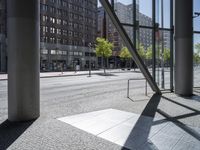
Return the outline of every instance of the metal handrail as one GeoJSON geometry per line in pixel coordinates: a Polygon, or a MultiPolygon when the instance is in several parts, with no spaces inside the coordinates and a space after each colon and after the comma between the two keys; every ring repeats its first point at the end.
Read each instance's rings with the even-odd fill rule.
{"type": "Polygon", "coordinates": [[[127,93],[127,98],[129,98],[129,89],[130,81],[133,80],[145,80],[146,81],[145,84],[145,96],[147,96],[147,80],[144,78],[130,78],[132,79],[128,79],[127,93]]]}

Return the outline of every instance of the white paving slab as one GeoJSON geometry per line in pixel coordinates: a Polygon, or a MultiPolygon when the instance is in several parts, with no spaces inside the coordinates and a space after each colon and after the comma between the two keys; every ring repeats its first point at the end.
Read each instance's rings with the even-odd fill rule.
{"type": "Polygon", "coordinates": [[[182,146],[185,142],[187,148],[193,148],[200,147],[199,141],[197,136],[200,135],[200,131],[198,128],[194,128],[196,132],[196,136],[195,137],[191,135],[183,129],[171,122],[164,122],[157,124],[153,124],[159,119],[143,116],[128,112],[118,110],[114,109],[108,109],[92,112],[80,114],[59,118],[57,119],[75,127],[82,130],[109,141],[129,149],[172,149],[176,146],[176,149],[184,149],[184,146],[182,146]],[[191,146],[191,143],[195,143],[195,146],[191,146]]]}

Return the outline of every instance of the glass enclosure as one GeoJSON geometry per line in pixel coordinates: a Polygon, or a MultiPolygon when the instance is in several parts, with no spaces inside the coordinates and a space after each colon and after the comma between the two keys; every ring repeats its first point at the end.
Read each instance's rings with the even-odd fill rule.
{"type": "MultiPolygon", "coordinates": [[[[149,71],[160,88],[164,90],[173,90],[173,17],[173,11],[173,1],[171,0],[110,0],[111,5],[114,9],[114,11],[127,33],[129,37],[135,46],[138,52],[144,63],[148,68],[149,71]]],[[[123,40],[122,45],[123,47],[123,40]]],[[[109,25],[108,28],[109,31],[109,25]]]]}
{"type": "Polygon", "coordinates": [[[194,25],[194,58],[193,56],[194,60],[194,87],[199,88],[200,86],[200,66],[199,68],[200,64],[200,17],[196,14],[200,13],[200,1],[198,0],[194,0],[194,17],[193,21],[194,25]]]}

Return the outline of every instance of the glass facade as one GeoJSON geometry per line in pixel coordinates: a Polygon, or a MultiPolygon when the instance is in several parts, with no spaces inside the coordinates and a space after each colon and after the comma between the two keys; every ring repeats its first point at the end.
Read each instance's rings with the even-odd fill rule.
{"type": "MultiPolygon", "coordinates": [[[[120,22],[126,31],[130,39],[133,43],[135,47],[142,59],[144,63],[148,68],[149,71],[160,88],[166,90],[166,89],[173,90],[173,11],[172,6],[173,8],[173,1],[171,0],[125,0],[109,0],[120,22]]],[[[113,32],[109,30],[114,30],[112,23],[107,24],[112,24],[107,27],[108,32],[113,32]]],[[[120,40],[118,46],[119,46],[118,50],[120,50],[124,45],[122,40],[120,40]]]]}
{"type": "Polygon", "coordinates": [[[194,4],[193,2],[194,8],[194,16],[193,20],[194,26],[194,58],[193,56],[194,60],[194,87],[196,88],[200,87],[200,66],[199,68],[200,62],[200,17],[198,17],[198,15],[200,12],[200,4],[199,0],[194,0],[194,4]]]}

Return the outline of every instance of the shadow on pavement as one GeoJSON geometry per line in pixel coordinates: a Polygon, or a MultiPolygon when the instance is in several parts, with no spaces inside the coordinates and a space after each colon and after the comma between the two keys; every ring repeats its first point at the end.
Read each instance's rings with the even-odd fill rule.
{"type": "Polygon", "coordinates": [[[160,102],[161,97],[162,96],[158,94],[154,94],[149,101],[144,109],[142,113],[138,119],[134,127],[129,135],[129,136],[126,141],[124,145],[124,149],[123,147],[122,150],[133,149],[141,149],[141,145],[145,144],[145,148],[150,149],[157,149],[156,146],[151,143],[148,142],[148,139],[151,127],[153,124],[153,120],[157,111],[158,106],[160,102]],[[146,116],[148,117],[145,117],[146,116]]]}
{"type": "MultiPolygon", "coordinates": [[[[182,107],[191,111],[193,112],[190,113],[181,115],[173,117],[168,114],[165,112],[159,109],[158,108],[158,113],[165,117],[167,121],[169,121],[173,122],[177,126],[182,129],[190,135],[197,139],[199,142],[200,140],[200,134],[190,127],[186,125],[180,121],[179,120],[179,119],[183,119],[188,117],[192,117],[195,116],[200,115],[200,111],[196,109],[189,106],[183,104],[179,102],[173,100],[164,96],[162,96],[162,98],[173,103],[178,105],[182,107]]],[[[191,97],[192,100],[195,100],[194,97],[191,97]]]]}
{"type": "Polygon", "coordinates": [[[0,150],[2,150],[6,149],[13,143],[24,133],[27,128],[31,126],[31,125],[34,121],[25,122],[19,123],[21,122],[14,123],[10,122],[7,120],[5,121],[4,122],[0,124],[0,150]]]}
{"type": "Polygon", "coordinates": [[[96,73],[97,75],[102,76],[117,76],[117,75],[110,73],[105,73],[107,74],[101,73],[96,73]]]}

